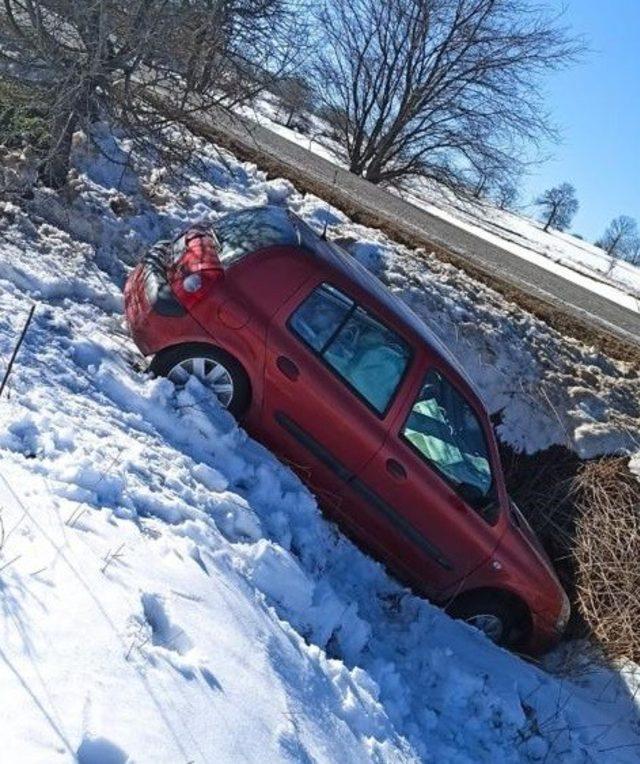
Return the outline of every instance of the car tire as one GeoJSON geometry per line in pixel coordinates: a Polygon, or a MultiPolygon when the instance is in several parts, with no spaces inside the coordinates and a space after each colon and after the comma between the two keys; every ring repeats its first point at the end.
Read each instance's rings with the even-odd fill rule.
{"type": "Polygon", "coordinates": [[[152,360],[149,369],[153,375],[168,377],[178,386],[185,385],[190,375],[196,374],[204,386],[211,390],[222,407],[226,409],[238,420],[247,410],[251,399],[250,381],[245,370],[238,360],[222,349],[203,343],[187,343],[167,348],[159,352],[152,360]]]}
{"type": "Polygon", "coordinates": [[[452,617],[465,622],[477,628],[496,644],[505,647],[511,648],[516,647],[524,641],[528,627],[523,605],[508,595],[490,591],[479,591],[462,594],[446,607],[446,612],[452,617]]]}

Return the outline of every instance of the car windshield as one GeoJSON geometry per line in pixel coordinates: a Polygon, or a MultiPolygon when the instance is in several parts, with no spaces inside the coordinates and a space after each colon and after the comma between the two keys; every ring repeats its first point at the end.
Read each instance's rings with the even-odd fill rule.
{"type": "Polygon", "coordinates": [[[487,442],[481,423],[473,408],[450,382],[435,370],[430,370],[425,377],[422,387],[403,429],[403,436],[420,454],[426,461],[451,482],[462,497],[478,510],[486,508],[492,501],[493,479],[487,442]]]}
{"type": "Polygon", "coordinates": [[[274,245],[299,245],[299,234],[285,209],[271,206],[257,208],[252,208],[231,213],[221,218],[213,224],[213,228],[221,246],[219,257],[224,264],[228,265],[255,251],[274,245]]]}

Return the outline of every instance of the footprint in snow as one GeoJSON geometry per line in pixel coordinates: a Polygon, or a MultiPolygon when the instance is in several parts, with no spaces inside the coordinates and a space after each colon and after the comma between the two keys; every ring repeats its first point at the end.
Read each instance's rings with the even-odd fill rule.
{"type": "MultiPolygon", "coordinates": [[[[208,668],[192,661],[189,657],[185,657],[193,647],[192,641],[184,631],[172,621],[161,596],[156,594],[143,593],[141,599],[144,617],[151,631],[151,644],[167,651],[155,656],[149,653],[148,658],[153,664],[160,658],[166,661],[186,679],[190,681],[196,678],[199,674],[209,688],[214,691],[219,692],[223,691],[222,685],[208,668]]],[[[185,596],[177,591],[177,596],[185,596]]]]}
{"type": "Polygon", "coordinates": [[[191,640],[185,632],[171,620],[162,598],[158,594],[144,593],[141,598],[144,617],[151,629],[151,640],[153,645],[184,655],[191,649],[193,645],[191,640]]]}
{"type": "Polygon", "coordinates": [[[126,753],[116,745],[104,737],[85,737],[82,742],[76,753],[77,761],[81,764],[132,764],[132,761],[126,753]]]}
{"type": "Polygon", "coordinates": [[[222,686],[218,680],[208,668],[202,667],[200,670],[201,675],[211,690],[216,691],[223,691],[222,686]]]}

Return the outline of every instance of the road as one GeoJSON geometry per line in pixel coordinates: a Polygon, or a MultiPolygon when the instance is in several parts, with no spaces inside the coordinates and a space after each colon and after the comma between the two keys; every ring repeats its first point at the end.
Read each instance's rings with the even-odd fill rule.
{"type": "MultiPolygon", "coordinates": [[[[289,178],[305,190],[310,190],[341,208],[348,214],[361,222],[376,225],[402,241],[434,248],[440,253],[448,253],[453,256],[448,259],[489,283],[510,287],[509,296],[522,304],[517,295],[522,293],[551,308],[545,317],[563,315],[569,318],[568,327],[581,325],[592,331],[586,334],[577,332],[576,336],[589,340],[594,333],[603,337],[616,338],[626,346],[640,349],[640,314],[613,302],[457,227],[343,169],[251,120],[219,113],[205,122],[198,118],[190,126],[201,134],[223,143],[236,152],[273,172],[289,178]]],[[[567,329],[567,322],[555,321],[559,329],[567,329]]],[[[524,300],[524,307],[531,308],[531,301],[524,300]]]]}

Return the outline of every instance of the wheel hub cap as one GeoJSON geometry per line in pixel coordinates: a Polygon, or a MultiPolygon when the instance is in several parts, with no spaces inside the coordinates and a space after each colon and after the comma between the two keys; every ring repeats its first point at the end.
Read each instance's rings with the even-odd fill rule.
{"type": "Polygon", "coordinates": [[[467,619],[468,623],[481,631],[490,639],[495,642],[499,641],[503,634],[503,624],[500,618],[493,614],[478,614],[467,619]]]}
{"type": "Polygon", "coordinates": [[[222,407],[227,408],[233,397],[234,388],[232,378],[229,372],[222,364],[209,358],[196,357],[185,359],[171,369],[167,377],[178,387],[183,387],[191,376],[197,377],[201,384],[214,394],[222,407]]]}

